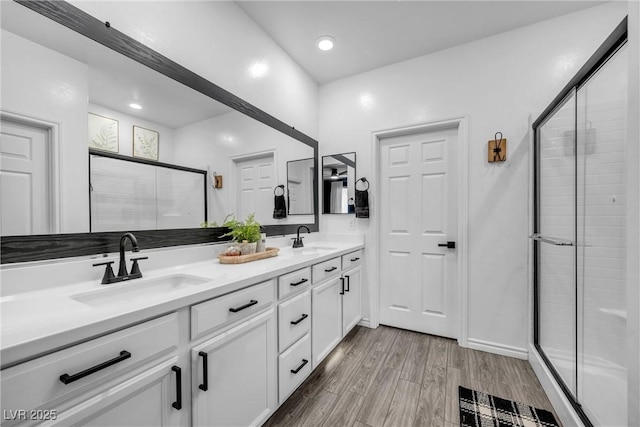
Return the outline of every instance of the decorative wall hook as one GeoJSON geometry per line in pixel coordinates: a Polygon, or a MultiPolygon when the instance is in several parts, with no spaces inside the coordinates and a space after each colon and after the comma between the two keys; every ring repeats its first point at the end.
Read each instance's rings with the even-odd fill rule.
{"type": "Polygon", "coordinates": [[[209,170],[209,174],[211,175],[211,184],[214,189],[221,189],[223,186],[223,179],[222,175],[218,175],[215,171],[212,174],[209,170]]]}
{"type": "Polygon", "coordinates": [[[492,163],[495,162],[502,162],[506,161],[507,151],[507,139],[503,137],[502,132],[496,132],[494,136],[494,140],[488,141],[488,162],[492,163]]]}

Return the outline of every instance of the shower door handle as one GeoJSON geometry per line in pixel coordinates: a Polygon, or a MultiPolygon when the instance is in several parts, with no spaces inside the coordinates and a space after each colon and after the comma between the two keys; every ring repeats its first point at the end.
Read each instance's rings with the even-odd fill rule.
{"type": "Polygon", "coordinates": [[[532,235],[531,234],[530,239],[531,239],[542,242],[552,244],[558,246],[574,246],[574,242],[566,240],[556,239],[548,237],[542,236],[540,234],[536,233],[532,235]]]}

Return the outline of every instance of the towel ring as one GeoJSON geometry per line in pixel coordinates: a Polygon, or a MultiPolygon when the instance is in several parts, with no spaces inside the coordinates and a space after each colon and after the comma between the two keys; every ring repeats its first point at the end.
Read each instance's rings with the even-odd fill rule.
{"type": "Polygon", "coordinates": [[[357,191],[357,183],[361,181],[366,184],[366,188],[363,190],[358,190],[359,191],[367,191],[369,188],[369,183],[367,179],[363,177],[357,180],[355,185],[357,191]]]}
{"type": "Polygon", "coordinates": [[[274,195],[279,196],[280,196],[284,195],[285,191],[284,190],[284,185],[279,185],[274,188],[274,195]],[[283,192],[281,194],[277,194],[277,190],[279,189],[283,192]]]}

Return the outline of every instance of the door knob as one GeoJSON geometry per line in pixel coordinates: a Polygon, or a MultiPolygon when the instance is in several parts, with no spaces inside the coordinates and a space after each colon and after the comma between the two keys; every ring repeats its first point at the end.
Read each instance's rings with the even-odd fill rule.
{"type": "Polygon", "coordinates": [[[438,244],[439,247],[445,247],[449,249],[455,249],[456,247],[456,243],[453,241],[449,241],[446,243],[438,244]]]}

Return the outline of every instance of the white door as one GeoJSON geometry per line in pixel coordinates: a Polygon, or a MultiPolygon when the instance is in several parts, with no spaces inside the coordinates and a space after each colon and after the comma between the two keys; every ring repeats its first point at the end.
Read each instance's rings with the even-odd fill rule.
{"type": "Polygon", "coordinates": [[[263,156],[239,160],[235,161],[237,182],[236,193],[236,218],[243,221],[249,214],[254,213],[257,221],[261,223],[265,223],[272,218],[274,203],[274,188],[276,184],[274,161],[273,153],[269,153],[263,156]]]}
{"type": "Polygon", "coordinates": [[[48,132],[42,129],[4,120],[1,122],[0,145],[0,166],[1,226],[0,236],[40,234],[52,233],[49,182],[49,165],[48,132]]]}
{"type": "Polygon", "coordinates": [[[386,138],[380,141],[380,160],[381,193],[380,214],[380,323],[392,326],[448,337],[457,337],[457,264],[456,249],[444,247],[448,241],[455,242],[457,237],[457,179],[456,162],[457,128],[425,132],[386,138]]]}
{"type": "Polygon", "coordinates": [[[301,183],[298,181],[289,180],[287,188],[288,194],[288,213],[289,215],[293,214],[294,215],[303,213],[307,213],[309,211],[304,210],[303,203],[300,196],[301,190],[301,183]]]}

